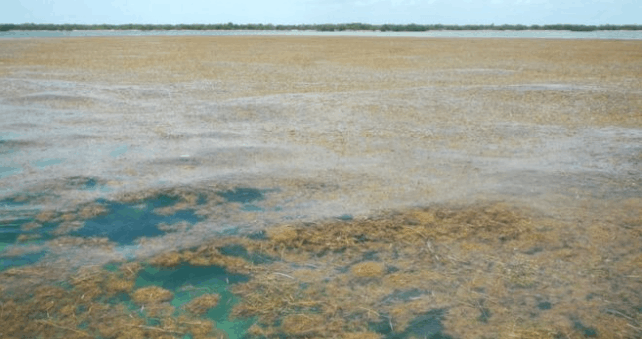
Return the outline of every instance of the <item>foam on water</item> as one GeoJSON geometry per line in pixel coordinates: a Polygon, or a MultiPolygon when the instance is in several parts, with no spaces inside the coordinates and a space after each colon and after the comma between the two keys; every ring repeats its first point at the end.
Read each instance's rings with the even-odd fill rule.
{"type": "Polygon", "coordinates": [[[15,167],[4,166],[0,167],[0,178],[2,178],[14,175],[19,173],[22,172],[22,168],[18,167],[15,167]]]}
{"type": "Polygon", "coordinates": [[[45,158],[37,161],[34,164],[38,167],[43,168],[49,166],[51,166],[62,163],[65,160],[63,159],[58,159],[52,158],[54,159],[49,159],[45,158]]]}

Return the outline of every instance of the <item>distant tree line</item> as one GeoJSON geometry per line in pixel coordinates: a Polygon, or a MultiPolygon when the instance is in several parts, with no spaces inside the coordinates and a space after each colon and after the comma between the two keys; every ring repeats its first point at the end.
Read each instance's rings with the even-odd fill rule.
{"type": "Polygon", "coordinates": [[[642,30],[642,25],[583,25],[565,24],[543,25],[511,25],[507,24],[501,25],[454,25],[432,24],[423,25],[419,24],[390,24],[376,25],[360,23],[330,24],[275,25],[271,24],[235,24],[230,22],[225,24],[179,24],[175,25],[167,24],[156,25],[148,24],[123,24],[119,25],[105,24],[94,24],[90,25],[78,24],[36,24],[32,23],[14,24],[0,24],[0,31],[6,31],[21,30],[25,31],[36,30],[61,31],[84,30],[139,30],[143,31],[156,30],[292,30],[331,31],[382,31],[405,32],[419,32],[439,30],[553,30],[580,31],[617,30],[642,30]]]}

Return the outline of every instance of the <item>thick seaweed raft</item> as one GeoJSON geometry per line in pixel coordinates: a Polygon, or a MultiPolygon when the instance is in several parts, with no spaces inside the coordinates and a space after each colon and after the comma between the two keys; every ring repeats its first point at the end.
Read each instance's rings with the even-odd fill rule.
{"type": "MultiPolygon", "coordinates": [[[[44,264],[9,268],[0,273],[3,291],[0,318],[1,335],[6,338],[264,338],[282,337],[421,338],[517,337],[522,338],[633,338],[641,333],[642,250],[635,245],[642,234],[641,199],[629,199],[620,203],[619,220],[598,217],[587,208],[584,220],[563,220],[550,218],[540,212],[496,202],[462,206],[439,205],[384,213],[369,217],[344,217],[312,223],[294,222],[251,233],[218,237],[199,247],[167,251],[141,261],[117,261],[101,266],[86,266],[67,276],[44,264]]],[[[181,201],[161,207],[169,209],[181,201]]]]}

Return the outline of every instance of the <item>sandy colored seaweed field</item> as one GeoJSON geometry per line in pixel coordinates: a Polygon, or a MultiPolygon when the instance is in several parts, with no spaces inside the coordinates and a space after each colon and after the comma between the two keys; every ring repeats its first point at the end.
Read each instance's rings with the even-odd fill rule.
{"type": "Polygon", "coordinates": [[[642,40],[469,39],[378,37],[217,36],[204,37],[125,37],[0,39],[0,338],[454,338],[642,338],[642,40]]]}

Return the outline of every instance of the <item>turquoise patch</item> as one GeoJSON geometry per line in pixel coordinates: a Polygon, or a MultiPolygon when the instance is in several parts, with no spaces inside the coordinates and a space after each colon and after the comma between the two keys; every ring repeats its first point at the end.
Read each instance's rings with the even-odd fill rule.
{"type": "Polygon", "coordinates": [[[96,201],[101,203],[109,210],[108,214],[95,217],[86,221],[84,227],[70,234],[85,237],[107,237],[112,241],[119,243],[121,245],[129,245],[134,243],[137,238],[144,237],[154,237],[164,235],[164,231],[157,228],[158,224],[163,223],[171,224],[182,221],[186,221],[192,224],[196,223],[199,219],[193,210],[185,210],[179,211],[169,216],[165,216],[154,213],[154,209],[164,207],[171,206],[180,200],[180,199],[163,195],[155,198],[144,201],[143,204],[126,204],[108,201],[101,199],[96,201]]]}
{"type": "Polygon", "coordinates": [[[128,147],[127,145],[123,145],[116,148],[116,149],[109,153],[113,157],[117,157],[127,152],[128,147]]]}
{"type": "Polygon", "coordinates": [[[49,166],[55,165],[63,162],[66,159],[58,159],[52,158],[50,159],[43,159],[39,160],[34,163],[37,167],[42,168],[49,166]]]}
{"type": "Polygon", "coordinates": [[[229,291],[229,287],[236,283],[248,281],[248,277],[244,275],[228,273],[224,268],[216,266],[197,266],[182,264],[175,268],[167,269],[160,269],[148,267],[141,271],[136,281],[136,287],[159,286],[174,292],[174,298],[170,303],[178,309],[192,300],[204,294],[218,293],[220,297],[218,304],[206,313],[205,317],[214,321],[218,329],[225,331],[230,339],[243,338],[250,326],[254,323],[256,319],[230,319],[231,309],[241,300],[229,291]]]}
{"type": "Polygon", "coordinates": [[[0,257],[0,271],[2,271],[12,267],[16,267],[28,265],[35,263],[43,257],[47,253],[44,251],[40,251],[40,252],[24,254],[24,255],[8,257],[0,257]]]}
{"type": "Polygon", "coordinates": [[[12,175],[19,173],[23,170],[22,169],[17,167],[0,167],[0,178],[6,177],[12,175]]]}

